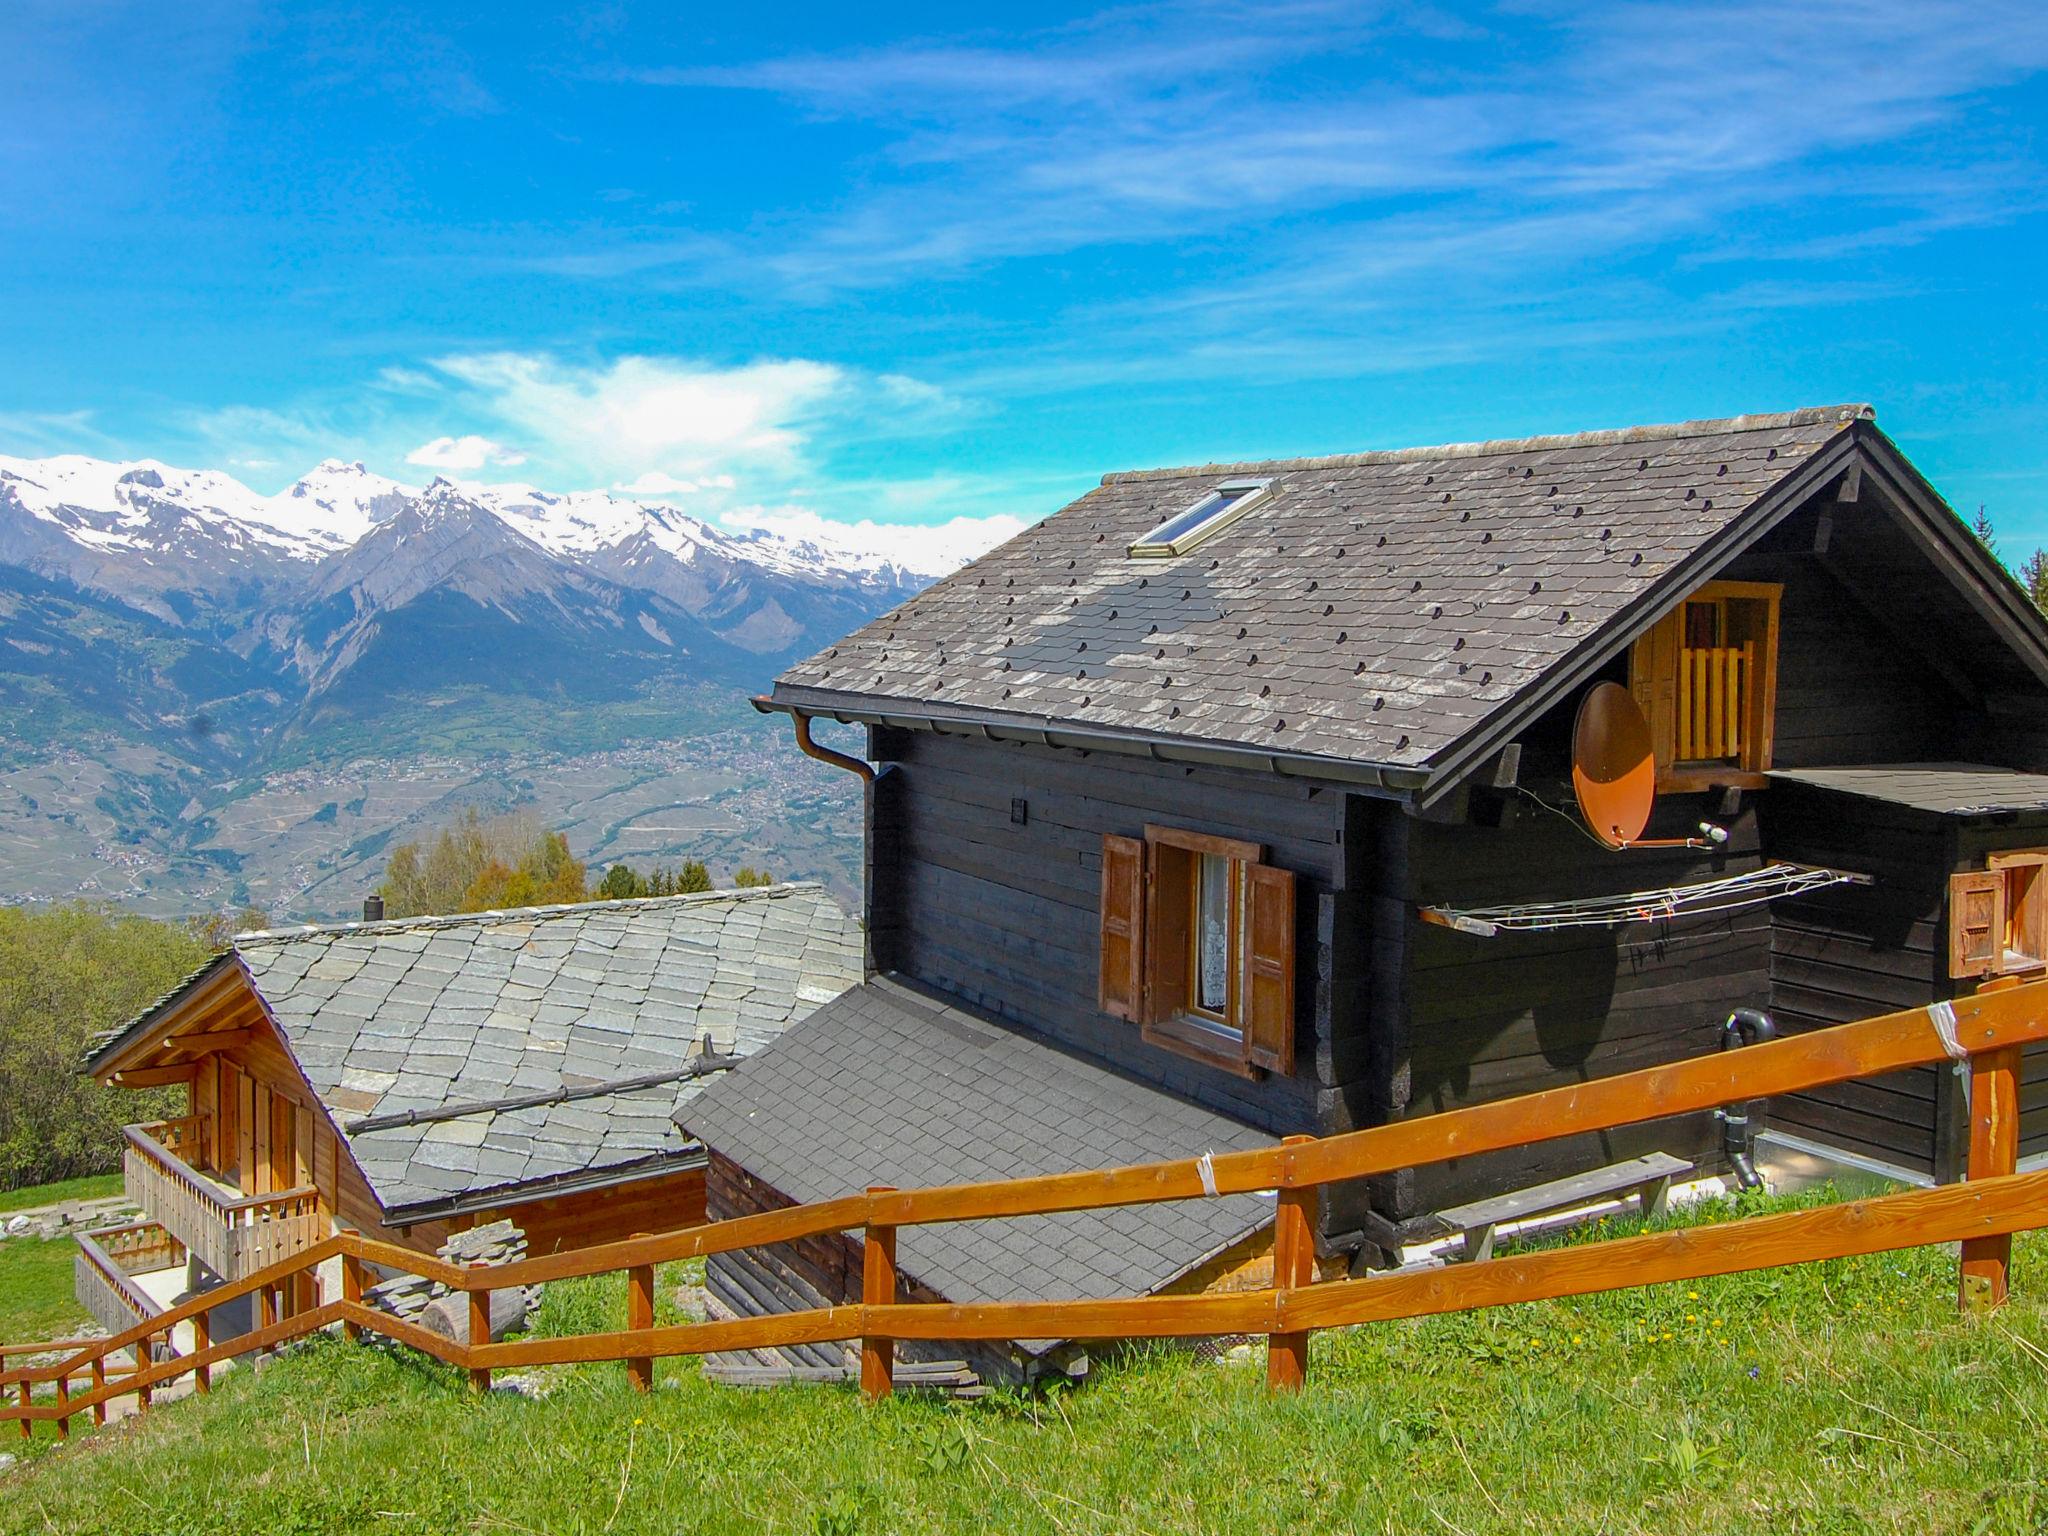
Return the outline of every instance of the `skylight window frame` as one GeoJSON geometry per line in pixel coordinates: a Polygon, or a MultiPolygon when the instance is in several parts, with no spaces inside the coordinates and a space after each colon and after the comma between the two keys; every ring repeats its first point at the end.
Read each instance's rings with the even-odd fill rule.
{"type": "Polygon", "coordinates": [[[1268,498],[1274,481],[1270,478],[1235,478],[1215,484],[1198,499],[1163,519],[1128,547],[1127,554],[1133,558],[1171,558],[1188,552],[1233,524],[1268,498]],[[1159,540],[1161,531],[1197,512],[1207,503],[1233,494],[1238,492],[1238,498],[1171,541],[1159,540]]]}

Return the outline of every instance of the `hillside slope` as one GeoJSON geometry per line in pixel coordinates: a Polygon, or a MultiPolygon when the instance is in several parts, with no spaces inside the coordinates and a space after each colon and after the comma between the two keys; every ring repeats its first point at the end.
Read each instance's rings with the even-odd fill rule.
{"type": "MultiPolygon", "coordinates": [[[[413,1536],[451,1532],[794,1532],[1234,1533],[1276,1529],[1465,1533],[1700,1533],[2033,1533],[2048,1514],[2048,1444],[2038,1422],[2048,1361],[2048,1305],[2023,1278],[2009,1307],[1992,1319],[1957,1319],[1954,1256],[1936,1249],[1318,1336],[1307,1389],[1296,1399],[1269,1399],[1257,1349],[1242,1366],[1198,1363],[1162,1350],[1099,1366],[1088,1386],[1052,1401],[997,1397],[963,1406],[899,1397],[869,1409],[847,1387],[738,1390],[707,1383],[687,1361],[660,1362],[652,1396],[631,1393],[617,1365],[528,1373],[536,1398],[507,1390],[472,1398],[456,1373],[393,1349],[324,1340],[257,1373],[236,1369],[207,1400],[187,1400],[59,1450],[38,1439],[27,1465],[1,1482],[0,1532],[326,1532],[413,1536]]],[[[623,1319],[623,1287],[598,1280],[551,1287],[541,1322],[552,1331],[588,1331],[623,1319]]],[[[2016,1276],[2039,1276],[2048,1242],[2022,1238],[2016,1276]]]]}

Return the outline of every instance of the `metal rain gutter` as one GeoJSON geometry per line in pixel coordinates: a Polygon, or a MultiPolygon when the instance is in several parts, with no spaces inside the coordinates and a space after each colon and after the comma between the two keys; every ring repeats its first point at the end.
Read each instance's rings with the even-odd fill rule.
{"type": "Polygon", "coordinates": [[[758,696],[750,700],[761,713],[785,713],[800,721],[823,717],[845,724],[865,724],[1081,751],[1099,750],[1164,762],[1222,767],[1342,784],[1379,792],[1391,798],[1406,798],[1428,783],[1431,776],[1426,769],[1359,763],[1301,753],[1280,753],[1254,748],[1178,742],[1109,727],[1067,725],[953,714],[926,709],[906,713],[900,708],[758,696]]]}

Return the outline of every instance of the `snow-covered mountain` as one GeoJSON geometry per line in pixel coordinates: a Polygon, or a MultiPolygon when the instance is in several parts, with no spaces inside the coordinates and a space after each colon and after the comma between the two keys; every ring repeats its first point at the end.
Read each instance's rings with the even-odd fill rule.
{"type": "Polygon", "coordinates": [[[421,489],[369,472],[362,463],[330,459],[276,495],[262,496],[223,473],[174,468],[154,461],[116,463],[72,455],[33,460],[0,456],[0,562],[124,603],[171,625],[219,634],[245,653],[258,641],[279,644],[291,610],[332,592],[335,566],[353,572],[377,568],[385,603],[400,592],[408,602],[438,588],[462,591],[467,560],[449,558],[447,508],[460,505],[488,521],[467,523],[462,541],[529,550],[530,583],[582,586],[592,579],[657,597],[708,628],[721,642],[753,655],[776,658],[821,643],[961,563],[941,548],[913,563],[846,541],[795,539],[756,529],[728,533],[663,503],[599,491],[556,494],[527,485],[482,485],[439,480],[421,489]],[[403,538],[385,537],[385,530],[403,524],[403,538]]]}
{"type": "Polygon", "coordinates": [[[558,495],[529,485],[401,484],[351,462],[330,459],[276,495],[263,495],[218,472],[67,456],[31,460],[0,456],[0,705],[18,740],[59,742],[94,729],[226,766],[340,720],[359,733],[405,708],[441,709],[450,698],[513,735],[530,728],[535,698],[575,707],[684,684],[759,689],[785,661],[819,648],[916,592],[959,559],[926,554],[918,567],[858,543],[722,530],[662,502],[597,491],[558,495]]]}

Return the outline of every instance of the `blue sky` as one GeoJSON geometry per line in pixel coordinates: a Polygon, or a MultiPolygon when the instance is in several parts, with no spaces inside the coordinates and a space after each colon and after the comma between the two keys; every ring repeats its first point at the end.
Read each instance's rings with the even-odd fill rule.
{"type": "Polygon", "coordinates": [[[2009,546],[2048,542],[2048,328],[2043,322],[2048,6],[1991,0],[1780,4],[1069,7],[279,6],[15,0],[1,11],[0,452],[78,451],[224,468],[269,491],[331,454],[417,481],[437,471],[552,486],[636,485],[735,520],[1039,516],[1111,468],[1507,436],[1860,399],[1964,511],[1985,503],[2009,546]]]}

